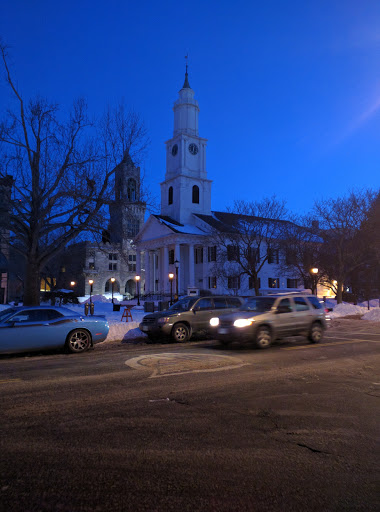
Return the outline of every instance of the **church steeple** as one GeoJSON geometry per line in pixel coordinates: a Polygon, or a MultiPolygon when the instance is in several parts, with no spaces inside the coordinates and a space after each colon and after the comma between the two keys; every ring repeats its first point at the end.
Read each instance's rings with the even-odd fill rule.
{"type": "MultiPolygon", "coordinates": [[[[191,89],[190,84],[189,86],[188,75],[188,64],[186,59],[186,65],[185,80],[182,89],[191,89]]],[[[184,57],[187,59],[188,57],[189,56],[184,57]]]]}
{"type": "Polygon", "coordinates": [[[173,106],[174,118],[174,128],[172,138],[166,142],[166,170],[165,181],[161,183],[161,214],[171,217],[182,224],[190,221],[192,213],[210,214],[211,206],[211,181],[207,179],[206,164],[206,144],[207,140],[199,136],[198,127],[199,106],[198,101],[194,99],[194,91],[189,84],[187,62],[186,64],[185,81],[173,106]]]}

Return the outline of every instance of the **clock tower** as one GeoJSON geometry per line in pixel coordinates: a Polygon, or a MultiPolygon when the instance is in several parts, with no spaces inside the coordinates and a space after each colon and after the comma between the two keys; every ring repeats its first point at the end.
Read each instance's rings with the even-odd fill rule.
{"type": "Polygon", "coordinates": [[[166,168],[165,181],[161,183],[161,215],[170,217],[182,224],[191,223],[191,217],[193,213],[211,215],[211,181],[207,179],[206,164],[206,145],[207,139],[199,137],[198,126],[199,107],[197,102],[194,98],[194,92],[189,85],[187,63],[183,88],[179,92],[179,97],[175,102],[173,107],[174,115],[174,124],[173,137],[166,142],[166,168]]]}

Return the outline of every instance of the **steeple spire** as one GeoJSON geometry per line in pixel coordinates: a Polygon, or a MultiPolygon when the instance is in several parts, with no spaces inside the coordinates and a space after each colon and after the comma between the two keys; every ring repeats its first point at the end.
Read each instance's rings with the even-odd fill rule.
{"type": "Polygon", "coordinates": [[[190,84],[189,86],[188,75],[188,63],[187,58],[188,60],[188,55],[185,56],[186,61],[186,65],[185,80],[182,89],[187,89],[185,88],[191,89],[190,84]]]}

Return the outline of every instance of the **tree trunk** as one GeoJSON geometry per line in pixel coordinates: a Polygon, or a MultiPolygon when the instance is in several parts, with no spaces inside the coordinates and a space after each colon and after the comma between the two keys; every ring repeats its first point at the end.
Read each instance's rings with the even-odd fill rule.
{"type": "Polygon", "coordinates": [[[337,295],[336,293],[337,304],[341,304],[342,302],[342,297],[343,285],[342,281],[338,280],[337,287],[337,295]]]}
{"type": "Polygon", "coordinates": [[[26,265],[26,275],[24,285],[24,299],[23,301],[24,305],[31,306],[40,305],[40,275],[39,268],[37,262],[30,258],[29,258],[26,265]]]}

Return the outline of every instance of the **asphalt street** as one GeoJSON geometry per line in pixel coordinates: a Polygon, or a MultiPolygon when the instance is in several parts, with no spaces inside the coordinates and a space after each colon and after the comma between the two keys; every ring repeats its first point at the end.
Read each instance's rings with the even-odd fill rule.
{"type": "Polygon", "coordinates": [[[54,353],[0,357],[1,436],[0,479],[0,509],[6,511],[62,511],[66,512],[105,511],[380,511],[379,417],[380,391],[380,327],[378,323],[339,319],[334,321],[322,344],[310,345],[303,337],[284,340],[265,351],[237,344],[226,350],[215,341],[205,339],[185,344],[103,343],[86,353],[77,355],[54,353]]]}

